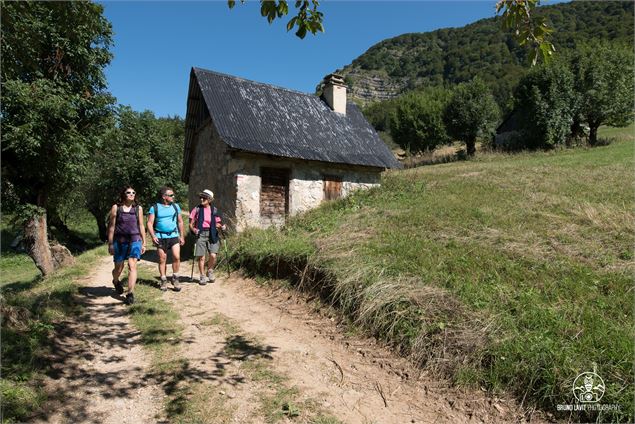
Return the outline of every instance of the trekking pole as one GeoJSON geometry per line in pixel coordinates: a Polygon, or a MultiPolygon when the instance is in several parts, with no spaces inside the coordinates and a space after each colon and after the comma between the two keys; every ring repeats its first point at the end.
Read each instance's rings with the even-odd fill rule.
{"type": "Polygon", "coordinates": [[[222,240],[225,254],[225,258],[227,265],[228,278],[230,277],[231,273],[231,269],[229,261],[229,257],[227,243],[227,239],[226,234],[221,228],[221,233],[223,237],[223,239],[222,240]]]}
{"type": "Polygon", "coordinates": [[[198,236],[197,234],[197,238],[195,241],[193,249],[192,257],[192,261],[191,274],[190,281],[193,281],[194,261],[195,263],[196,254],[195,256],[196,250],[196,248],[198,236]]]}

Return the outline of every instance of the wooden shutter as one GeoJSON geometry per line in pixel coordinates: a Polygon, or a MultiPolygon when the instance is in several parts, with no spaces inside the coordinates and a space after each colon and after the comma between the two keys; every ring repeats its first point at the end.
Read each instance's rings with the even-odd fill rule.
{"type": "Polygon", "coordinates": [[[264,224],[277,223],[284,223],[284,220],[289,210],[289,172],[287,169],[267,168],[261,168],[260,214],[264,224]]]}
{"type": "Polygon", "coordinates": [[[342,181],[341,177],[329,176],[324,176],[324,200],[333,200],[337,199],[341,197],[342,181]]]}

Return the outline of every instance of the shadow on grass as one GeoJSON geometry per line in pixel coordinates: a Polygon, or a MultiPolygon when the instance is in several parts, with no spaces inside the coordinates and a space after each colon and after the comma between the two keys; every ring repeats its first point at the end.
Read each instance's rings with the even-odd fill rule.
{"type": "Polygon", "coordinates": [[[233,335],[227,337],[222,348],[206,358],[205,362],[211,362],[213,366],[212,371],[203,371],[192,366],[186,361],[182,361],[178,370],[171,375],[168,379],[163,381],[163,390],[171,399],[167,402],[166,410],[168,418],[173,419],[182,415],[186,412],[191,396],[189,385],[193,383],[212,382],[216,384],[223,383],[233,386],[248,383],[244,375],[235,373],[228,375],[226,370],[232,363],[241,362],[263,358],[269,360],[273,359],[271,353],[276,351],[277,347],[268,345],[264,346],[249,340],[240,335],[233,335]]]}
{"type": "Polygon", "coordinates": [[[42,276],[40,274],[28,281],[20,281],[12,283],[7,284],[2,287],[2,291],[6,294],[11,293],[19,293],[23,291],[29,290],[33,288],[42,280],[42,276]]]}

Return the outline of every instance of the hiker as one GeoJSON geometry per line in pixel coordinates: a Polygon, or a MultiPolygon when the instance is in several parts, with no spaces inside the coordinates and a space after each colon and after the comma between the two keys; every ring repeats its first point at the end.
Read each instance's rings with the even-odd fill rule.
{"type": "Polygon", "coordinates": [[[191,232],[197,236],[194,248],[194,256],[197,260],[200,274],[199,284],[204,286],[208,282],[212,283],[215,281],[214,270],[216,263],[217,254],[220,246],[219,229],[225,232],[226,226],[222,223],[222,219],[216,207],[212,206],[214,195],[211,190],[206,189],[199,193],[200,204],[191,210],[189,217],[189,227],[191,232]],[[207,273],[205,274],[205,254],[209,252],[209,259],[207,265],[207,273]]]}
{"type": "Polygon", "coordinates": [[[183,222],[180,206],[174,202],[174,192],[172,188],[163,186],[160,190],[160,201],[149,208],[148,214],[148,230],[157,249],[159,257],[159,270],[161,282],[161,291],[167,291],[168,283],[166,274],[167,272],[167,255],[170,250],[172,254],[172,269],[173,273],[171,279],[174,291],[180,291],[179,278],[178,274],[180,266],[180,247],[185,244],[183,229],[183,222]]]}
{"type": "Polygon", "coordinates": [[[124,267],[124,261],[128,261],[128,291],[125,298],[125,303],[129,305],[134,304],[134,289],[137,278],[137,262],[146,251],[146,235],[143,217],[143,209],[135,202],[136,192],[131,186],[127,186],[121,191],[117,203],[112,206],[110,213],[110,218],[108,230],[108,253],[113,255],[114,267],[112,272],[113,282],[117,294],[121,295],[124,291],[123,284],[119,279],[124,267]]]}

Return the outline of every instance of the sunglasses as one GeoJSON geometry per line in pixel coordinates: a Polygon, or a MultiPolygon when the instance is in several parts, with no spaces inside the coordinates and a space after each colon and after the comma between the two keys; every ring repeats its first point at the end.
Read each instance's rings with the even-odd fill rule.
{"type": "Polygon", "coordinates": [[[170,197],[174,197],[174,194],[165,194],[165,196],[170,197]]]}
{"type": "Polygon", "coordinates": [[[126,191],[125,194],[130,195],[134,195],[137,193],[133,191],[126,191]]]}

